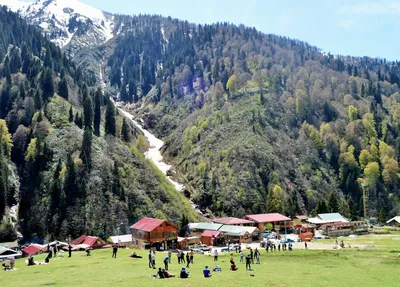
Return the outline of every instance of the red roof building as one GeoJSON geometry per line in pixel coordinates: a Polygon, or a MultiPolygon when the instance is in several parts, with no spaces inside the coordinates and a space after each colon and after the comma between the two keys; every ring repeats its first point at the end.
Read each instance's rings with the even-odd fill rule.
{"type": "Polygon", "coordinates": [[[78,238],[72,241],[71,244],[72,245],[73,245],[75,250],[82,249],[94,248],[94,249],[103,247],[106,243],[101,238],[97,237],[83,235],[78,238]]]}
{"type": "Polygon", "coordinates": [[[34,255],[40,252],[44,249],[45,249],[45,246],[42,246],[38,244],[32,244],[26,247],[22,250],[23,254],[24,257],[32,255],[34,255]]]}
{"type": "Polygon", "coordinates": [[[156,219],[150,218],[143,218],[134,224],[130,227],[132,234],[132,241],[139,247],[144,247],[147,245],[154,246],[158,249],[162,244],[165,248],[163,249],[176,247],[177,243],[177,239],[178,227],[169,222],[165,220],[156,219]]]}
{"type": "Polygon", "coordinates": [[[270,213],[268,214],[258,214],[248,215],[244,216],[244,219],[249,220],[256,222],[259,228],[263,228],[266,224],[279,225],[281,228],[287,226],[285,227],[290,228],[292,224],[292,220],[290,218],[278,213],[270,213]]]}
{"type": "Polygon", "coordinates": [[[205,230],[201,235],[201,239],[202,243],[210,246],[214,246],[214,243],[216,243],[216,239],[221,235],[221,232],[213,230],[205,230]]]}
{"type": "Polygon", "coordinates": [[[255,222],[250,220],[243,219],[232,217],[225,217],[221,218],[215,218],[214,217],[213,222],[228,225],[247,226],[254,226],[255,224],[255,222]]]}

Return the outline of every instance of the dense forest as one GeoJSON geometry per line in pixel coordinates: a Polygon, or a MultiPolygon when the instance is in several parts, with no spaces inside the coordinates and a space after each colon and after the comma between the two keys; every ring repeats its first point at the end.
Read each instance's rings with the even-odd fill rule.
{"type": "Polygon", "coordinates": [[[147,146],[147,140],[129,121],[121,116],[108,96],[95,86],[87,86],[87,81],[81,69],[67,58],[61,50],[45,38],[39,30],[29,25],[15,13],[10,12],[4,7],[0,7],[0,217],[0,241],[15,240],[17,230],[21,232],[26,240],[34,238],[64,239],[77,237],[84,233],[105,237],[118,232],[128,232],[129,225],[144,216],[166,218],[179,225],[183,218],[195,219],[195,215],[186,199],[174,189],[164,176],[145,159],[143,153],[147,146]],[[18,218],[12,214],[13,207],[17,205],[18,218]]]}
{"type": "Polygon", "coordinates": [[[400,146],[400,63],[379,59],[336,56],[325,53],[302,41],[262,33],[253,28],[228,24],[196,25],[176,19],[145,15],[133,16],[115,15],[115,38],[97,47],[83,49],[71,60],[38,30],[4,7],[0,11],[0,156],[0,240],[12,240],[17,229],[27,238],[42,237],[65,239],[85,233],[105,237],[118,231],[126,232],[129,225],[143,216],[166,218],[178,225],[188,220],[196,220],[196,216],[189,203],[143,155],[149,145],[143,134],[118,112],[108,95],[117,97],[126,103],[125,108],[144,120],[146,127],[165,140],[163,154],[173,165],[176,176],[185,184],[184,196],[191,198],[209,216],[242,216],[249,213],[280,212],[290,216],[338,211],[352,220],[363,217],[363,191],[367,196],[367,213],[381,222],[400,212],[399,174],[400,146]],[[97,66],[101,66],[102,78],[96,76],[97,66]],[[18,218],[13,214],[17,205],[18,218]]]}
{"type": "Polygon", "coordinates": [[[398,164],[400,157],[399,117],[400,105],[400,63],[365,57],[361,58],[328,55],[304,42],[274,35],[266,35],[252,28],[222,23],[211,25],[198,25],[159,16],[120,17],[120,22],[129,31],[117,39],[114,54],[109,58],[110,86],[119,89],[120,98],[129,104],[131,111],[144,118],[148,127],[166,140],[164,152],[184,180],[187,187],[185,193],[210,214],[219,215],[242,216],[247,213],[270,212],[281,212],[291,216],[301,213],[311,214],[339,211],[348,218],[358,218],[363,215],[362,194],[366,192],[368,199],[368,216],[378,217],[381,222],[400,211],[398,164]]]}

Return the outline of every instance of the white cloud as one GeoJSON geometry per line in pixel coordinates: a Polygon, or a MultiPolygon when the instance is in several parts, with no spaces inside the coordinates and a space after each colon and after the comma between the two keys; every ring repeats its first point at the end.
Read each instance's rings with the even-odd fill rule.
{"type": "Polygon", "coordinates": [[[373,2],[367,2],[350,5],[342,6],[339,10],[340,13],[345,14],[363,14],[380,15],[384,14],[389,15],[389,14],[393,15],[400,14],[400,2],[396,1],[377,1],[373,2]]]}
{"type": "Polygon", "coordinates": [[[339,20],[337,23],[338,26],[345,29],[349,29],[356,28],[357,26],[357,22],[354,20],[350,19],[346,19],[344,20],[339,20]]]}

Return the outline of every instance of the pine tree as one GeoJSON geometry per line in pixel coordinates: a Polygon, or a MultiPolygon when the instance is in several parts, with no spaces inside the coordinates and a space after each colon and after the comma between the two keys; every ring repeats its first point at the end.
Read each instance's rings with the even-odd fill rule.
{"type": "Polygon", "coordinates": [[[93,122],[94,114],[92,100],[90,96],[87,96],[84,102],[84,126],[90,129],[91,130],[93,130],[93,122]]]}
{"type": "Polygon", "coordinates": [[[339,203],[336,194],[333,192],[331,192],[328,197],[327,207],[329,212],[334,213],[339,211],[339,203]]]}
{"type": "Polygon", "coordinates": [[[68,100],[69,96],[69,92],[68,83],[66,77],[63,77],[60,83],[59,84],[59,92],[60,96],[67,100],[68,100]]]}
{"type": "Polygon", "coordinates": [[[111,100],[109,100],[107,105],[105,119],[105,130],[106,134],[110,134],[114,136],[116,135],[116,113],[114,105],[111,100]]]}
{"type": "Polygon", "coordinates": [[[41,80],[41,86],[43,93],[43,99],[45,102],[51,97],[54,95],[55,89],[54,85],[53,76],[52,70],[51,70],[47,68],[42,71],[41,80]]]}
{"type": "Polygon", "coordinates": [[[100,136],[100,132],[101,114],[101,98],[102,96],[101,91],[102,90],[98,89],[95,94],[95,99],[94,118],[94,133],[96,136],[100,136]]]}
{"type": "Polygon", "coordinates": [[[318,201],[315,211],[316,214],[328,213],[329,212],[325,200],[322,199],[318,201]]]}
{"type": "Polygon", "coordinates": [[[69,121],[70,123],[74,121],[74,118],[72,105],[71,104],[69,111],[69,121]]]}
{"type": "Polygon", "coordinates": [[[91,127],[86,126],[84,132],[82,144],[80,157],[82,161],[85,166],[87,171],[90,171],[92,167],[92,132],[90,128],[91,127]]]}
{"type": "Polygon", "coordinates": [[[66,198],[66,202],[67,206],[72,206],[75,202],[77,199],[79,194],[78,189],[78,183],[77,185],[78,178],[76,170],[75,164],[71,155],[69,155],[67,161],[66,169],[67,169],[65,177],[64,186],[64,190],[66,198]]]}
{"type": "Polygon", "coordinates": [[[78,126],[81,130],[83,126],[82,119],[78,112],[77,111],[75,117],[74,121],[77,126],[78,126]]]}
{"type": "Polygon", "coordinates": [[[42,100],[42,96],[40,91],[38,88],[36,91],[34,100],[35,104],[35,108],[40,110],[41,109],[43,104],[42,100]]]}
{"type": "Polygon", "coordinates": [[[129,142],[130,138],[130,131],[129,126],[126,121],[125,116],[123,119],[121,134],[122,138],[125,142],[129,142]]]}

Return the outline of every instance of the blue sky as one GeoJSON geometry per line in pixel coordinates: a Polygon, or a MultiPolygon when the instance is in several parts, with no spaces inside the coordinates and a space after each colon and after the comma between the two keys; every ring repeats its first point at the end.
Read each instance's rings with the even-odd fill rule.
{"type": "Polygon", "coordinates": [[[266,33],[271,33],[286,36],[303,40],[328,52],[345,55],[379,57],[391,60],[400,60],[400,29],[398,29],[400,22],[400,0],[279,0],[167,0],[80,0],[83,2],[105,11],[123,14],[159,14],[197,23],[229,22],[254,27],[266,33]]]}

